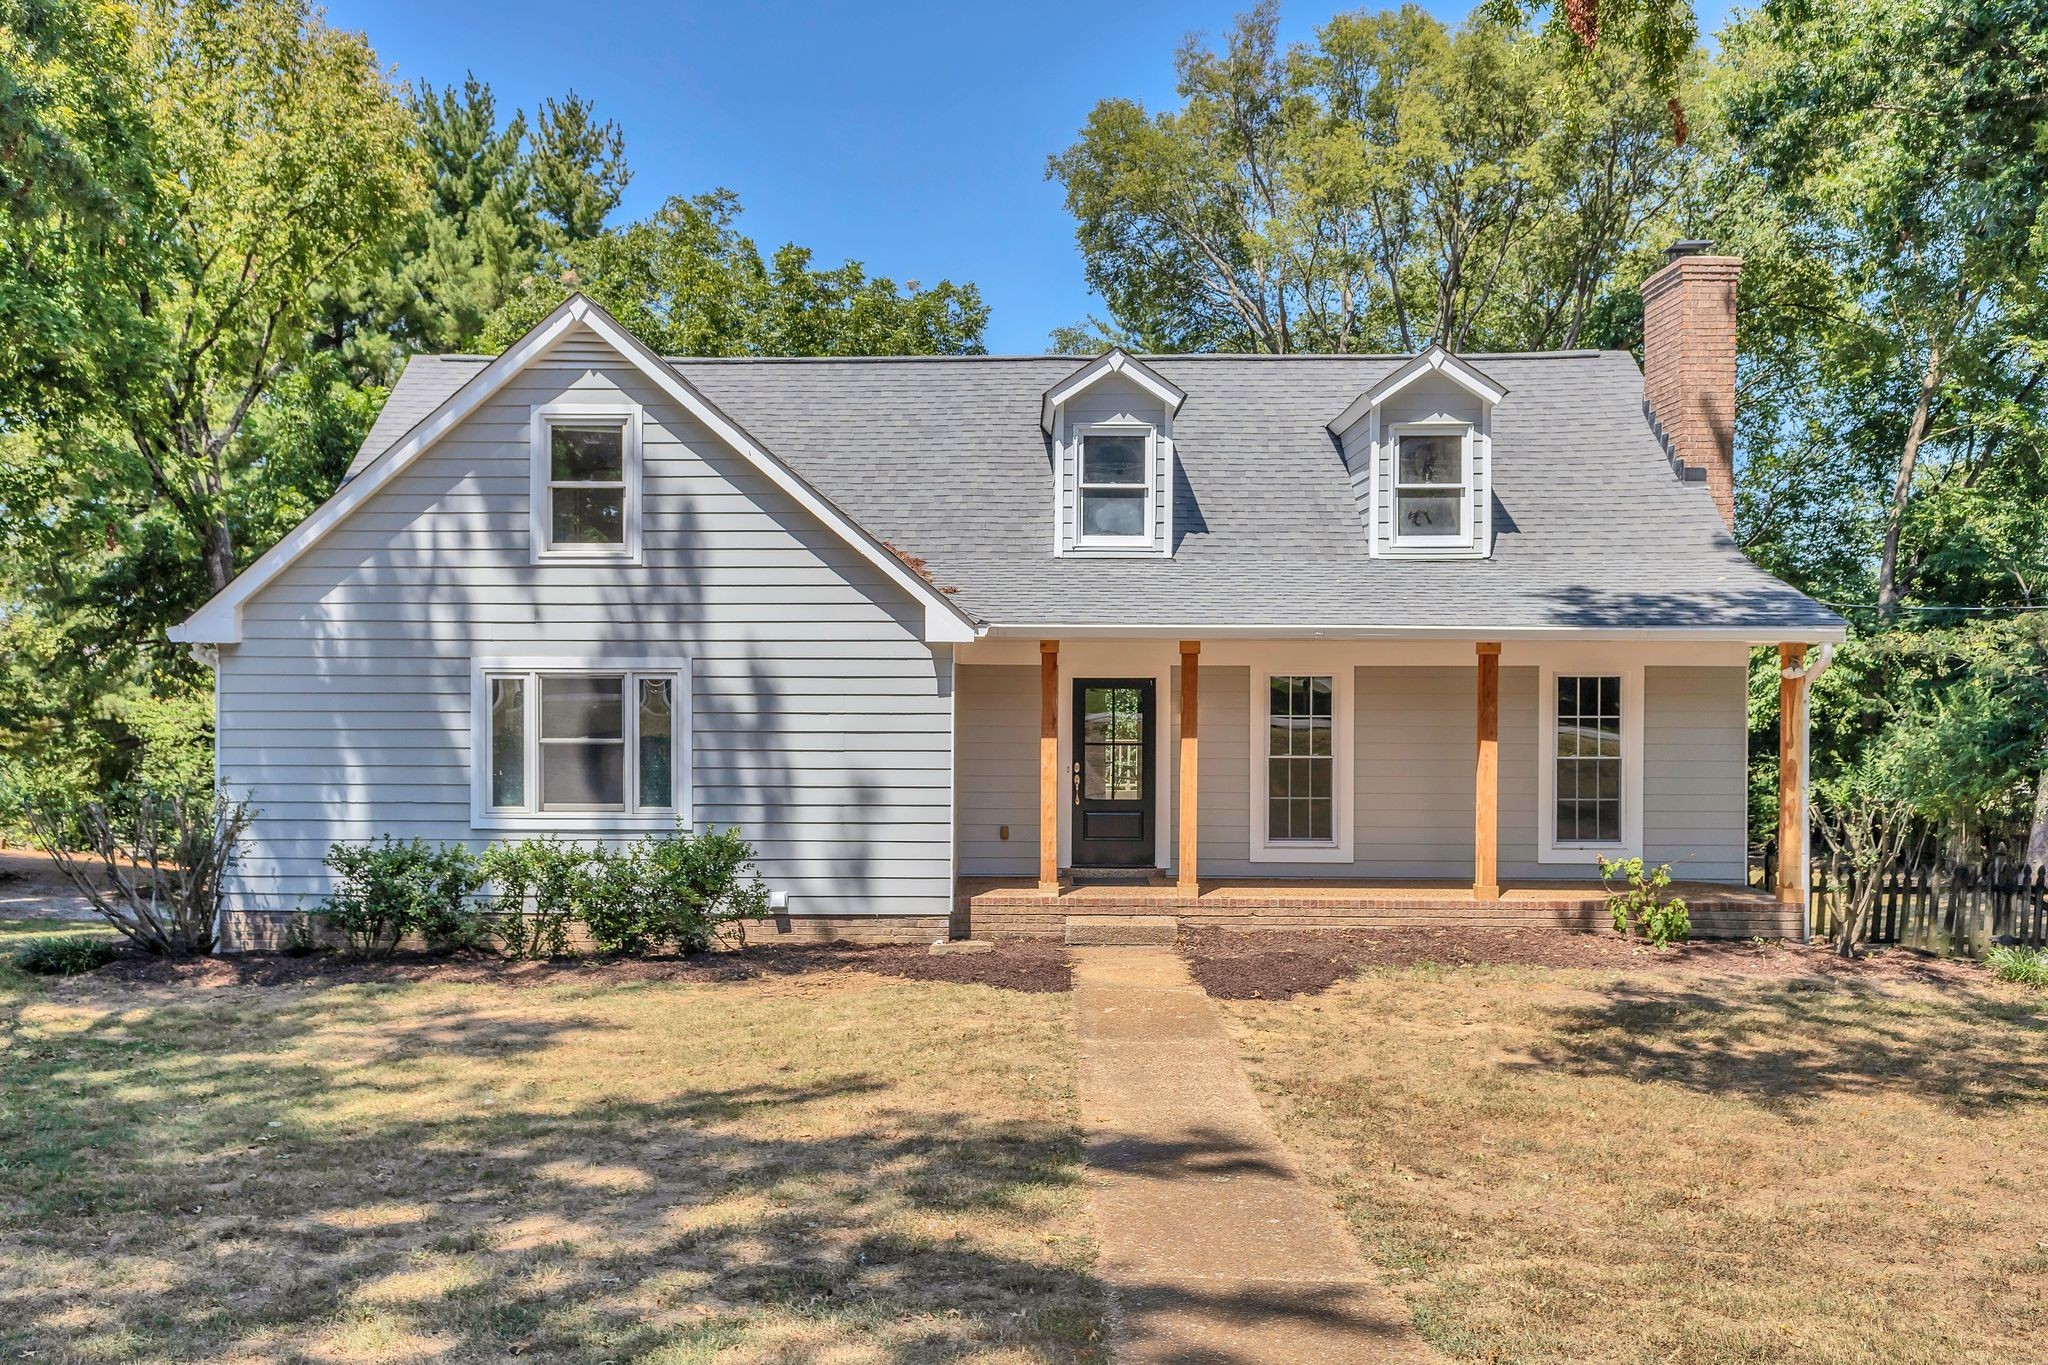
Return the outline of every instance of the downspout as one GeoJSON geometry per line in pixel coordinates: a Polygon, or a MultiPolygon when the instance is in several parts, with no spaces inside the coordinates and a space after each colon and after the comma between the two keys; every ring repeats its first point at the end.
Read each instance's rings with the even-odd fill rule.
{"type": "Polygon", "coordinates": [[[1835,647],[1832,643],[1821,643],[1817,653],[1799,668],[1781,668],[1781,676],[1788,680],[1805,680],[1808,685],[1802,701],[1800,745],[1801,789],[1801,811],[1806,824],[1801,833],[1802,942],[1811,942],[1811,907],[1812,821],[1811,811],[1812,767],[1810,754],[1811,685],[1831,665],[1835,647]]]}

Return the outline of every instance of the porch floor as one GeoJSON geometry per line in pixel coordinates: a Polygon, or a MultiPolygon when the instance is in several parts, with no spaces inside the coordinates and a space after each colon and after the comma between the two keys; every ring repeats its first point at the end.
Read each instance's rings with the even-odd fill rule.
{"type": "MultiPolygon", "coordinates": [[[[1172,915],[1186,924],[1236,928],[1382,928],[1402,926],[1544,928],[1586,931],[1610,929],[1605,890],[1597,881],[1528,881],[1504,884],[1499,900],[1475,900],[1467,882],[1447,880],[1395,880],[1226,878],[1204,879],[1193,896],[1171,883],[1120,881],[1063,883],[1056,893],[1043,892],[1032,878],[965,877],[958,880],[952,931],[956,937],[1060,937],[1069,918],[1105,915],[1172,915]]],[[[1674,883],[1670,891],[1687,901],[1695,937],[1797,938],[1802,930],[1801,906],[1779,903],[1772,892],[1729,883],[1674,883]]]]}

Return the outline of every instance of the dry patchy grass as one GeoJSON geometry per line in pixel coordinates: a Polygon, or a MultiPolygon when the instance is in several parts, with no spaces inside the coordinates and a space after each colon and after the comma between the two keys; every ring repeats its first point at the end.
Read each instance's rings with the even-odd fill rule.
{"type": "Polygon", "coordinates": [[[1380,970],[1316,998],[1226,1006],[1285,1138],[1335,1186],[1363,1246],[1388,1270],[1430,1341],[1457,1358],[1519,1361],[1674,1361],[1984,1362],[2039,1358],[2048,1328],[2048,1226],[2040,1219],[2039,1176],[2048,1166],[2048,1002],[2010,987],[1505,968],[1380,970]]]}
{"type": "Polygon", "coordinates": [[[739,983],[659,982],[510,989],[471,983],[358,984],[197,992],[90,980],[43,985],[0,967],[0,1350],[45,1361],[222,1360],[388,1361],[504,1359],[686,1361],[1072,1360],[1098,1357],[1102,1308],[1082,1200],[1065,998],[843,973],[739,983]]]}

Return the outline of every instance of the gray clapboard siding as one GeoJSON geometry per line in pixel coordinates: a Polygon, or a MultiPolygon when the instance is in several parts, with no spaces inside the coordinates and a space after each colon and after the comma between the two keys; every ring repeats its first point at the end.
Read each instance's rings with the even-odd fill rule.
{"type": "Polygon", "coordinates": [[[1748,699],[1746,670],[1732,667],[1651,667],[1645,669],[1644,842],[1649,861],[1671,863],[1676,879],[1741,881],[1747,878],[1747,771],[1748,699]]]}
{"type": "Polygon", "coordinates": [[[1475,789],[1476,671],[1475,667],[1364,667],[1355,671],[1354,875],[1396,878],[1471,877],[1475,789]]]}
{"type": "Polygon", "coordinates": [[[963,875],[1035,876],[1038,870],[1039,798],[1038,722],[1040,702],[1040,668],[1029,665],[961,665],[958,670],[956,827],[959,865],[963,875]],[[1004,826],[1010,831],[1007,841],[1000,836],[1004,826]]]}
{"type": "Polygon", "coordinates": [[[250,796],[260,812],[228,889],[233,909],[287,909],[325,894],[328,844],[389,833],[480,846],[495,835],[470,829],[471,660],[478,655],[586,654],[691,660],[693,789],[698,827],[738,826],[759,848],[762,873],[799,914],[946,914],[952,893],[951,653],[922,643],[922,609],[589,334],[560,345],[420,459],[244,608],[244,642],[220,652],[220,770],[228,790],[250,796]],[[532,564],[529,555],[529,408],[540,403],[622,393],[643,406],[643,565],[532,564]]]}

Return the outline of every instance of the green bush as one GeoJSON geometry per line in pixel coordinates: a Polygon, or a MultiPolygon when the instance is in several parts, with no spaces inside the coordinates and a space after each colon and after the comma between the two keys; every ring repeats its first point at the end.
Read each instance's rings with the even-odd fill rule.
{"type": "Polygon", "coordinates": [[[2032,947],[2007,945],[1992,947],[1987,954],[1986,960],[1993,973],[2002,980],[2041,989],[2048,989],[2048,950],[2032,947]]]}
{"type": "Polygon", "coordinates": [[[116,939],[102,935],[80,935],[45,936],[25,940],[16,948],[12,959],[15,967],[24,972],[37,975],[66,976],[94,971],[120,955],[120,945],[116,939]]]}
{"type": "Polygon", "coordinates": [[[481,882],[477,858],[461,845],[429,845],[417,838],[401,843],[386,835],[379,844],[333,844],[325,862],[338,876],[336,891],[322,903],[325,920],[343,933],[351,951],[369,955],[389,955],[406,935],[418,933],[433,952],[480,948],[487,941],[488,929],[471,898],[481,882]]]}
{"type": "Polygon", "coordinates": [[[706,951],[716,943],[743,937],[743,921],[762,917],[767,912],[767,894],[752,866],[753,849],[735,830],[646,837],[627,848],[593,852],[587,871],[581,913],[594,945],[602,952],[639,955],[665,948],[684,954],[706,951]]]}
{"type": "Polygon", "coordinates": [[[481,857],[479,867],[494,891],[491,926],[505,955],[517,959],[537,959],[564,956],[570,951],[570,925],[575,921],[589,853],[552,837],[491,845],[481,857]]]}
{"type": "Polygon", "coordinates": [[[1663,894],[1672,882],[1668,863],[1647,872],[1642,857],[1609,860],[1601,856],[1598,860],[1602,879],[1609,892],[1607,903],[1615,929],[1632,939],[1639,933],[1653,946],[1661,948],[1689,939],[1690,925],[1686,902],[1681,898],[1663,894]],[[1622,890],[1615,887],[1617,877],[1623,880],[1622,890]]]}

